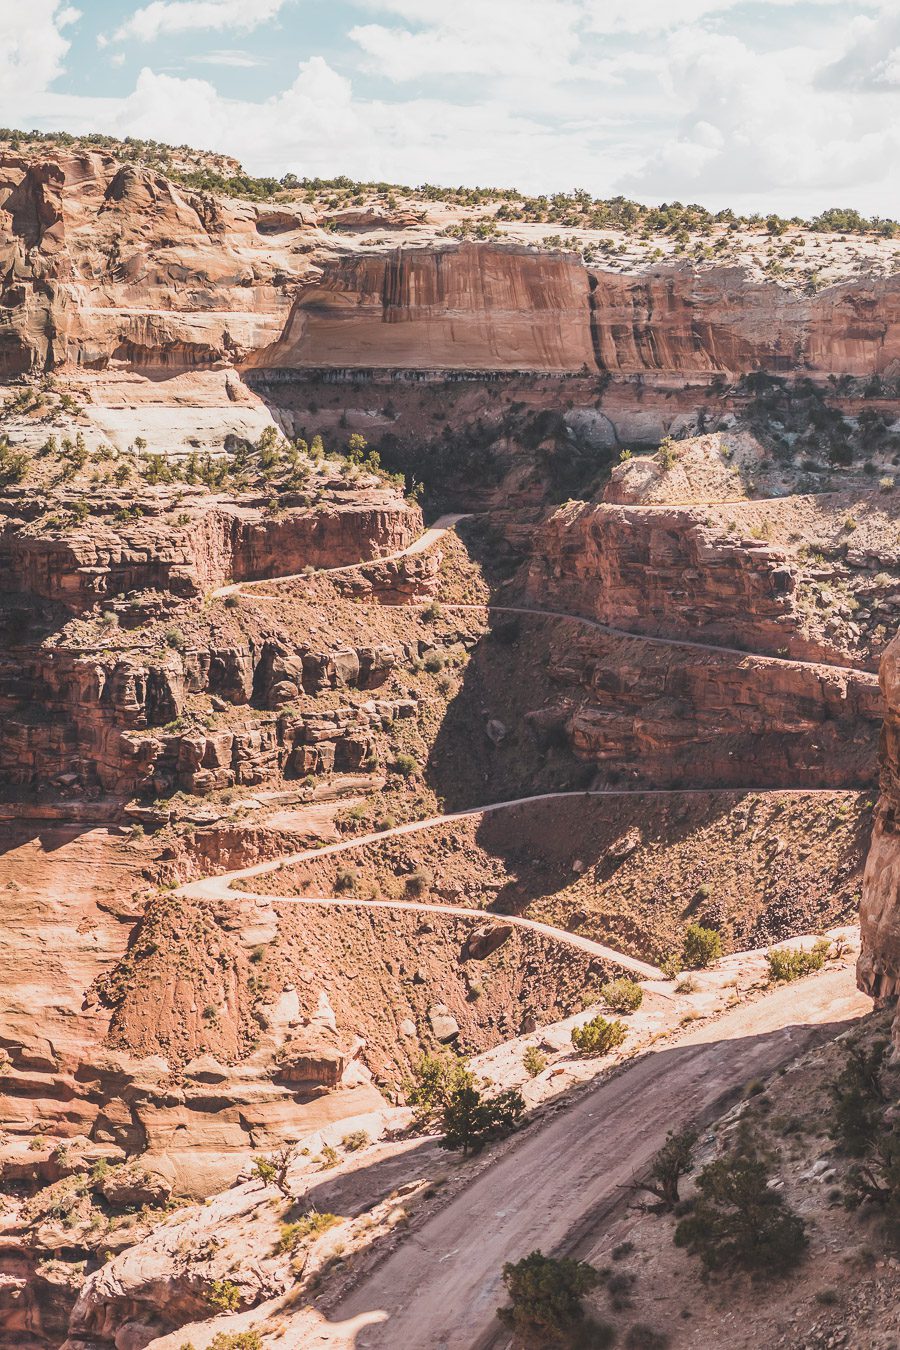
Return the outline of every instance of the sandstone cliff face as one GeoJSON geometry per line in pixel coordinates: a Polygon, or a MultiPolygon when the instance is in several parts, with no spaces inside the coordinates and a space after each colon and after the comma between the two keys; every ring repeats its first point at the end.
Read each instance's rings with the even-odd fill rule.
{"type": "MultiPolygon", "coordinates": [[[[280,232],[275,246],[263,210],[181,191],[155,171],[120,164],[107,154],[79,152],[37,161],[6,153],[0,160],[0,267],[5,278],[0,323],[0,373],[7,376],[68,365],[102,369],[115,362],[168,369],[209,365],[271,339],[279,330],[288,306],[284,288],[290,273],[275,256],[286,244],[280,232]]],[[[297,217],[292,221],[294,238],[308,227],[297,217]]]]}
{"type": "Polygon", "coordinates": [[[718,373],[737,376],[756,370],[787,374],[801,371],[812,375],[894,373],[900,356],[900,282],[897,278],[840,285],[810,299],[795,296],[775,284],[749,283],[739,269],[725,268],[699,274],[687,269],[667,269],[639,279],[592,273],[592,319],[600,367],[620,374],[679,373],[689,377],[718,373]]]}
{"type": "MultiPolygon", "coordinates": [[[[857,969],[859,986],[877,999],[896,1000],[900,993],[900,639],[895,639],[885,654],[881,665],[880,682],[885,704],[885,716],[881,742],[881,795],[865,870],[860,909],[862,949],[857,969]]],[[[900,1051],[900,1020],[898,1016],[894,1026],[894,1041],[900,1051]]]]}
{"type": "Polygon", "coordinates": [[[900,359],[900,283],[895,279],[844,284],[811,299],[797,296],[773,284],[751,283],[739,269],[725,268],[698,274],[688,267],[667,267],[642,278],[590,271],[573,255],[555,255],[520,247],[470,244],[445,248],[399,249],[390,254],[326,259],[320,278],[301,285],[281,339],[245,360],[246,370],[371,367],[415,370],[530,371],[557,374],[591,371],[704,381],[717,373],[732,379],[748,372],[863,375],[895,373],[900,359]]]}
{"type": "Polygon", "coordinates": [[[163,797],[178,789],[201,795],[237,784],[258,785],[284,774],[291,777],[342,770],[371,770],[377,762],[373,733],[397,718],[411,716],[416,706],[413,700],[373,700],[361,708],[350,704],[301,711],[285,706],[323,690],[377,690],[398,662],[409,658],[409,652],[384,645],[317,651],[305,643],[292,647],[269,640],[241,648],[211,648],[160,657],[154,653],[45,651],[0,662],[0,775],[6,783],[27,787],[48,785],[121,795],[149,792],[163,797]],[[241,720],[220,718],[218,727],[177,726],[190,696],[200,693],[217,697],[222,706],[254,704],[278,715],[241,720]]]}
{"type": "MultiPolygon", "coordinates": [[[[135,590],[155,589],[188,599],[229,580],[243,581],[299,573],[305,568],[339,567],[392,554],[408,546],[422,530],[421,510],[392,492],[357,492],[352,500],[321,505],[313,509],[288,507],[275,514],[264,511],[258,501],[210,497],[187,502],[175,522],[160,515],[172,502],[149,499],[143,509],[153,513],[137,521],[116,521],[114,499],[107,503],[107,515],[80,526],[70,525],[49,533],[29,528],[18,511],[33,510],[32,494],[22,491],[3,502],[8,516],[0,531],[0,587],[7,591],[22,591],[81,611],[104,598],[135,590]]],[[[133,501],[134,494],[120,494],[122,507],[133,501]]]]}
{"type": "Polygon", "coordinates": [[[615,782],[625,777],[656,786],[842,786],[867,786],[875,777],[875,754],[882,707],[875,676],[861,672],[695,648],[675,643],[654,643],[577,629],[569,624],[568,640],[551,644],[549,672],[554,680],[578,687],[555,704],[529,716],[536,728],[562,728],[579,758],[613,770],[615,782]]]}
{"type": "MultiPolygon", "coordinates": [[[[534,604],[577,613],[626,630],[673,637],[688,636],[720,644],[735,644],[774,652],[790,643],[796,621],[793,597],[797,582],[786,552],[752,539],[724,537],[690,509],[645,510],[576,502],[559,509],[541,526],[525,582],[526,595],[534,604]]],[[[794,655],[808,656],[798,643],[794,655]]]]}
{"type": "Polygon", "coordinates": [[[338,367],[352,366],[411,369],[532,370],[561,373],[595,366],[591,339],[588,276],[582,265],[570,256],[469,244],[458,247],[403,250],[327,261],[318,280],[300,288],[283,335],[274,346],[249,358],[247,368],[338,367]]]}

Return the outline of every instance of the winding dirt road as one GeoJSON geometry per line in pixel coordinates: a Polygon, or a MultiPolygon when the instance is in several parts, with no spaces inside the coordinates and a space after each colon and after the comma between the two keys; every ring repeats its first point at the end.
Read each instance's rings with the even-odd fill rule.
{"type": "MultiPolygon", "coordinates": [[[[332,568],[316,568],[317,574],[331,575],[337,573],[351,572],[368,566],[395,561],[425,552],[454,528],[459,521],[469,518],[466,513],[449,513],[440,517],[415,540],[403,549],[390,554],[332,568]]],[[[308,579],[305,572],[231,583],[213,590],[210,594],[216,598],[237,594],[257,587],[296,580],[308,579]]],[[[274,599],[279,597],[262,593],[261,598],[274,599]]]]}
{"type": "MultiPolygon", "coordinates": [[[[551,1108],[499,1154],[499,1158],[376,1266],[328,1320],[311,1325],[308,1310],[300,1314],[285,1343],[295,1347],[317,1344],[357,1350],[484,1350],[505,1338],[494,1316],[503,1298],[501,1267],[538,1247],[546,1251],[578,1251],[601,1221],[622,1203],[628,1180],[645,1168],[673,1125],[711,1117],[727,1097],[752,1078],[767,1074],[870,1009],[871,1001],[856,990],[852,970],[842,969],[778,989],[638,1058],[623,1070],[588,1089],[564,1108],[551,1108]]],[[[665,795],[668,790],[548,793],[474,808],[291,854],[233,872],[188,883],[175,892],[189,898],[250,899],[259,903],[392,908],[481,915],[481,911],[412,901],[365,901],[353,898],[270,896],[243,889],[240,883],[282,867],[373,844],[466,817],[563,797],[665,795]]],[[[621,638],[809,668],[822,673],[846,669],[875,683],[877,678],[855,668],[756,655],[736,648],[635,634],[577,615],[522,606],[447,604],[448,609],[487,611],[574,622],[621,638]]],[[[515,915],[502,918],[615,962],[646,979],[662,978],[658,969],[589,940],[515,915]]],[[[463,517],[444,516],[412,545],[382,562],[426,550],[463,517]]],[[[222,587],[215,595],[226,595],[267,583],[263,580],[222,587]]]]}
{"type": "Polygon", "coordinates": [[[672,1126],[713,1116],[726,1097],[754,1078],[765,1075],[871,1009],[871,1000],[856,990],[851,967],[782,987],[750,1004],[733,1010],[674,1043],[663,1044],[526,1130],[488,1169],[396,1248],[339,1306],[327,1321],[287,1345],[392,1350],[480,1350],[507,1341],[493,1315],[503,1300],[501,1265],[535,1250],[588,1253],[593,1230],[622,1203],[629,1180],[645,1168],[672,1126]]]}

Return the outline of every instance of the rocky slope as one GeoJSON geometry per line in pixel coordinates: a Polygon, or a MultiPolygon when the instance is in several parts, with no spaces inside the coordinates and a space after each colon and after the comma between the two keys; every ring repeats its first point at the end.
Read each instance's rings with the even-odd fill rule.
{"type": "MultiPolygon", "coordinates": [[[[853,920],[858,902],[884,710],[882,800],[863,890],[862,983],[881,998],[899,988],[892,813],[896,806],[894,636],[900,603],[894,461],[900,461],[896,278],[842,272],[835,286],[810,295],[734,267],[655,260],[631,269],[515,234],[477,242],[449,237],[446,210],[368,204],[351,214],[292,189],[255,202],[221,196],[99,149],[0,156],[0,372],[8,388],[0,416],[0,799],[5,814],[0,939],[16,974],[0,1004],[0,1345],[128,1350],[213,1309],[249,1222],[246,1190],[224,1202],[222,1259],[182,1268],[178,1243],[209,1237],[202,1221],[165,1219],[166,1209],[230,1186],[259,1150],[320,1150],[397,1125],[400,1082],[420,1050],[449,1045],[475,1056],[577,1011],[617,962],[669,957],[693,916],[716,927],[728,950],[853,920]],[[397,826],[544,792],[569,795],[397,834],[397,826]],[[267,876],[205,890],[184,884],[268,863],[267,876]],[[474,510],[424,534],[424,507],[474,510]],[[344,840],[347,849],[292,865],[306,845],[344,840]],[[550,931],[501,921],[502,911],[552,925],[550,931]],[[93,1293],[74,1308],[86,1272],[93,1293]]],[[[287,1291],[295,1275],[283,1252],[256,1263],[239,1307],[287,1291]]]]}

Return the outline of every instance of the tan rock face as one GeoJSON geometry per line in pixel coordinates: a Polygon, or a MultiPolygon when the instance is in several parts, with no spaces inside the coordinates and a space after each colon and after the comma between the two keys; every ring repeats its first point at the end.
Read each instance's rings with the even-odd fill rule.
{"type": "Polygon", "coordinates": [[[623,376],[652,374],[700,379],[717,373],[734,377],[759,368],[773,373],[865,374],[892,372],[899,356],[900,283],[895,279],[846,284],[812,299],[798,297],[773,284],[751,283],[738,268],[696,274],[688,268],[666,268],[642,278],[588,271],[574,256],[539,253],[521,247],[467,244],[454,248],[425,248],[326,260],[320,277],[301,286],[282,338],[247,359],[246,369],[374,367],[560,372],[607,371],[623,376]]]}
{"type": "Polygon", "coordinates": [[[81,610],[101,599],[134,590],[154,589],[187,599],[230,580],[242,581],[299,573],[306,567],[330,569],[388,555],[407,547],[423,529],[420,509],[392,492],[359,492],[355,499],[309,509],[289,507],[274,515],[263,510],[259,501],[210,497],[188,502],[189,510],[179,510],[179,524],[160,517],[160,502],[151,502],[143,509],[156,513],[136,522],[116,523],[114,515],[115,500],[108,502],[108,514],[87,524],[46,533],[31,529],[17,512],[32,510],[25,491],[4,500],[6,520],[0,529],[0,584],[6,591],[22,591],[81,610]]]}
{"type": "MultiPolygon", "coordinates": [[[[0,372],[9,375],[63,365],[103,368],[116,361],[135,366],[190,367],[230,359],[236,350],[253,347],[278,332],[288,307],[283,287],[288,271],[275,253],[289,241],[292,230],[279,232],[276,245],[264,213],[241,203],[228,208],[210,198],[180,191],[157,172],[119,163],[107,154],[79,152],[35,161],[7,154],[0,161],[0,260],[5,278],[3,320],[0,330],[0,372]]],[[[293,221],[293,236],[308,229],[298,216],[293,221]]]]}
{"type": "Polygon", "coordinates": [[[720,530],[706,525],[696,511],[677,508],[646,510],[577,502],[559,509],[542,525],[526,580],[526,594],[533,603],[587,616],[630,631],[673,637],[686,636],[720,644],[734,643],[774,653],[794,638],[797,621],[794,603],[796,579],[787,551],[741,536],[723,538],[720,530]]]}
{"type": "Polygon", "coordinates": [[[699,275],[686,268],[662,270],[642,279],[592,273],[592,317],[600,366],[621,373],[663,372],[740,374],[759,369],[781,374],[803,369],[822,375],[884,373],[890,371],[900,356],[897,320],[900,315],[900,284],[896,278],[841,285],[811,299],[798,297],[773,284],[749,283],[740,269],[725,268],[699,275]]]}
{"type": "MultiPolygon", "coordinates": [[[[880,681],[885,703],[885,718],[881,741],[881,796],[865,871],[860,910],[862,949],[857,968],[857,977],[861,988],[878,999],[896,999],[900,993],[900,639],[895,639],[885,653],[881,666],[880,681]]],[[[894,1031],[895,1042],[900,1049],[900,1022],[898,1018],[894,1031]]]]}
{"type": "Polygon", "coordinates": [[[569,371],[595,367],[590,330],[590,296],[587,271],[573,258],[515,248],[486,247],[472,244],[456,248],[399,250],[386,254],[328,260],[319,279],[300,289],[282,337],[273,347],[255,354],[246,364],[251,368],[372,366],[376,368],[569,371]]]}
{"type": "Polygon", "coordinates": [[[557,702],[528,715],[537,731],[563,730],[578,757],[654,786],[819,786],[865,786],[873,781],[876,749],[882,706],[874,674],[666,643],[650,644],[637,639],[573,629],[567,642],[557,641],[550,646],[550,678],[569,686],[557,702]]]}

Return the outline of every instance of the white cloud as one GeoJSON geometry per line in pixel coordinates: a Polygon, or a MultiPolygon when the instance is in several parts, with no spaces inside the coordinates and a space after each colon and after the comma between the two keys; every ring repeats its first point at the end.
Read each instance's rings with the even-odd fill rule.
{"type": "Polygon", "coordinates": [[[0,4],[0,84],[4,97],[13,97],[18,94],[27,96],[36,90],[43,90],[62,73],[64,59],[70,44],[60,31],[80,19],[80,12],[71,6],[63,6],[56,0],[29,0],[28,4],[0,4]]]}
{"type": "Polygon", "coordinates": [[[883,103],[836,95],[818,88],[822,55],[804,47],[758,54],[733,36],[693,30],[676,35],[669,44],[663,78],[679,114],[673,131],[626,181],[628,191],[739,203],[753,198],[776,209],[780,203],[859,201],[874,210],[897,212],[900,205],[887,170],[900,148],[900,120],[886,116],[883,103]]]}
{"type": "Polygon", "coordinates": [[[284,6],[286,0],[153,0],[153,2],[136,10],[127,21],[118,28],[114,36],[116,40],[136,39],[142,41],[152,41],[162,36],[200,30],[217,30],[250,31],[272,20],[284,6]]]}
{"type": "Polygon", "coordinates": [[[583,16],[577,0],[492,0],[487,6],[483,0],[457,0],[452,4],[433,4],[426,0],[380,0],[372,7],[392,13],[410,22],[427,25],[417,31],[377,24],[355,26],[348,35],[366,53],[369,69],[393,81],[411,81],[434,75],[474,75],[551,80],[568,72],[579,52],[578,26],[583,16]]]}
{"type": "MultiPolygon", "coordinates": [[[[602,196],[624,191],[650,201],[677,198],[749,210],[808,213],[839,202],[873,213],[900,215],[900,189],[891,170],[900,145],[900,23],[892,0],[758,0],[735,20],[733,0],[445,0],[355,0],[369,20],[346,33],[344,51],[365,68],[366,93],[318,55],[302,61],[291,84],[255,101],[227,96],[229,68],[249,65],[256,57],[226,45],[185,58],[197,66],[193,79],[145,67],[127,97],[102,99],[48,92],[65,59],[68,6],[33,0],[26,18],[11,15],[0,0],[0,122],[138,135],[235,154],[254,173],[338,174],[398,181],[509,185],[536,192],[584,186],[602,196]]],[[[202,25],[222,31],[264,23],[290,0],[157,0],[136,10],[125,25],[146,38],[202,25]]]]}
{"type": "MultiPolygon", "coordinates": [[[[744,0],[584,0],[590,26],[594,32],[603,34],[622,33],[630,34],[647,33],[659,33],[684,28],[702,19],[717,16],[725,16],[744,0]]],[[[846,6],[848,0],[807,0],[808,7],[824,9],[846,6]]],[[[768,9],[799,7],[804,0],[762,0],[768,9]]],[[[876,4],[891,0],[872,0],[876,4]]]]}
{"type": "Polygon", "coordinates": [[[900,14],[888,12],[876,17],[860,16],[850,27],[847,44],[839,56],[820,73],[817,84],[820,89],[869,92],[894,91],[900,88],[900,14]]]}
{"type": "Polygon", "coordinates": [[[237,68],[253,68],[261,66],[266,63],[262,59],[248,52],[232,49],[221,49],[190,57],[191,63],[215,66],[237,68]]]}

